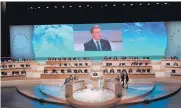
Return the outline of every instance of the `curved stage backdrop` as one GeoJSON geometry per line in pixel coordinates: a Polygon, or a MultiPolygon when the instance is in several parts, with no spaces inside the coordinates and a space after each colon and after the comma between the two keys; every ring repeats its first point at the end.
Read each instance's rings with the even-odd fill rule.
{"type": "MultiPolygon", "coordinates": [[[[167,27],[173,31],[179,32],[180,31],[170,27],[171,25],[176,28],[173,24],[166,23],[162,22],[136,22],[134,23],[111,23],[89,24],[66,24],[44,25],[34,25],[10,26],[10,32],[11,56],[17,58],[28,58],[51,57],[93,57],[116,56],[148,56],[152,58],[160,58],[163,56],[170,56],[169,53],[173,51],[169,49],[169,40],[173,41],[173,36],[178,34],[173,34],[169,32],[169,34],[172,39],[168,38],[168,32],[167,27]],[[102,42],[101,50],[99,51],[94,50],[93,42],[92,37],[90,30],[95,25],[99,26],[101,30],[100,34],[101,38],[105,42],[102,42]],[[86,47],[89,49],[85,51],[86,47]],[[84,45],[87,44],[88,46],[84,45]],[[169,27],[166,26],[169,25],[169,27]]],[[[171,55],[180,56],[181,54],[181,50],[177,49],[176,53],[171,55]]],[[[179,44],[174,47],[180,46],[177,48],[181,47],[181,43],[177,43],[179,44]]],[[[179,37],[175,39],[178,41],[179,37]]],[[[181,24],[180,22],[177,23],[181,24]]]]}

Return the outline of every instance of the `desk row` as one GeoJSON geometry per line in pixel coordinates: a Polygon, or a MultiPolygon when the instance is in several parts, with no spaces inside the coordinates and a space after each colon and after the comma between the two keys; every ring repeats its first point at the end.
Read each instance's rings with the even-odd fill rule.
{"type": "Polygon", "coordinates": [[[63,69],[59,69],[59,70],[54,69],[52,70],[44,70],[44,73],[87,73],[91,71],[91,69],[65,69],[67,70],[63,69]]]}
{"type": "Polygon", "coordinates": [[[26,71],[22,70],[24,71],[19,71],[7,72],[2,71],[1,74],[1,76],[8,76],[21,75],[26,75],[26,71]]]}
{"type": "Polygon", "coordinates": [[[153,70],[149,69],[141,69],[137,68],[139,69],[135,69],[129,68],[131,69],[111,69],[107,70],[109,69],[104,69],[103,72],[106,73],[117,73],[115,72],[120,73],[124,72],[133,73],[145,73],[145,72],[149,73],[153,70]]]}

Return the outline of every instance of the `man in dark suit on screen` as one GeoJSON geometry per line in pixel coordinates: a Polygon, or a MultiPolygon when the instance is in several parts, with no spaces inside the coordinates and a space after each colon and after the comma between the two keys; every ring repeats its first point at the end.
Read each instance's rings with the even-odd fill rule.
{"type": "Polygon", "coordinates": [[[90,31],[92,36],[92,39],[85,43],[84,44],[84,50],[87,51],[111,51],[111,46],[108,40],[102,39],[101,38],[101,28],[98,26],[96,25],[92,27],[90,31]]]}

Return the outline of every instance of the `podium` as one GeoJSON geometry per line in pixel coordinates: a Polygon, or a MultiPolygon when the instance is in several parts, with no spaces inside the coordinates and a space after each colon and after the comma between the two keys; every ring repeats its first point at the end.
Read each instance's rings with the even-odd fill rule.
{"type": "Polygon", "coordinates": [[[73,96],[73,93],[78,90],[81,90],[86,88],[85,80],[73,80],[73,81],[66,84],[65,85],[65,96],[73,96]]]}
{"type": "Polygon", "coordinates": [[[98,81],[99,77],[97,76],[93,76],[91,77],[92,83],[92,87],[94,88],[98,88],[99,86],[98,85],[98,81]]]}
{"type": "Polygon", "coordinates": [[[118,94],[122,94],[122,88],[121,83],[113,80],[107,79],[105,79],[104,82],[104,89],[106,89],[110,90],[114,92],[117,97],[118,94]]]}

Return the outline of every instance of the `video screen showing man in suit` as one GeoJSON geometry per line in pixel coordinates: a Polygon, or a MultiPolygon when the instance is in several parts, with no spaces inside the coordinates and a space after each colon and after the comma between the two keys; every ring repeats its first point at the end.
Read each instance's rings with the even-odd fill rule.
{"type": "Polygon", "coordinates": [[[87,51],[111,51],[111,46],[108,40],[104,39],[102,39],[101,28],[97,25],[96,25],[92,27],[90,31],[92,38],[92,39],[85,43],[84,44],[84,50],[87,51]]]}
{"type": "Polygon", "coordinates": [[[78,24],[74,25],[74,34],[73,32],[74,38],[74,51],[79,51],[92,52],[92,53],[97,52],[103,52],[121,51],[122,49],[122,28],[121,30],[122,25],[117,23],[115,24],[97,24],[78,24]]]}

